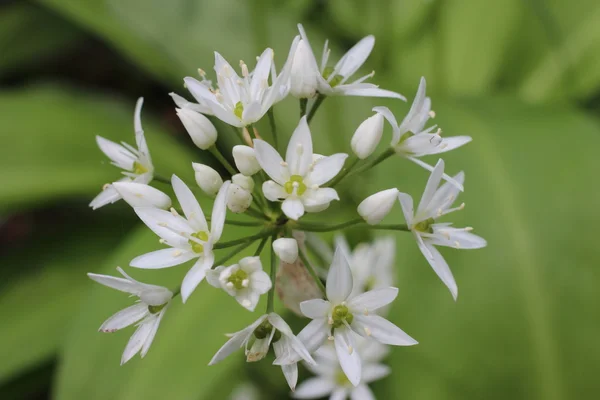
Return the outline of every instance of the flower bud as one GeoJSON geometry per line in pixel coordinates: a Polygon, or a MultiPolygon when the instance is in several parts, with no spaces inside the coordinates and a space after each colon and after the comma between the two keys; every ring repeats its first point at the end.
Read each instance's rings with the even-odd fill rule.
{"type": "Polygon", "coordinates": [[[368,224],[373,225],[378,224],[390,211],[396,201],[399,191],[395,188],[385,190],[374,194],[368,197],[360,203],[357,209],[359,214],[368,224]]]}
{"type": "Polygon", "coordinates": [[[192,163],[193,168],[195,172],[195,179],[198,185],[203,192],[211,197],[215,197],[219,190],[223,184],[223,181],[218,172],[212,168],[203,164],[197,163],[192,163]]]}
{"type": "Polygon", "coordinates": [[[227,206],[230,211],[234,213],[242,213],[246,211],[250,206],[252,202],[253,198],[251,192],[237,184],[233,183],[228,187],[227,202],[227,206]]]}
{"type": "Polygon", "coordinates": [[[380,141],[383,133],[384,123],[384,117],[379,113],[376,114],[363,121],[356,130],[351,140],[351,146],[354,153],[361,159],[365,159],[373,153],[380,141]]]}
{"type": "Polygon", "coordinates": [[[171,200],[168,195],[155,188],[145,184],[133,182],[114,182],[112,185],[115,189],[128,204],[133,207],[154,207],[162,209],[167,209],[172,206],[171,200]]]}
{"type": "Polygon", "coordinates": [[[188,108],[177,108],[176,111],[178,116],[185,127],[192,140],[196,146],[203,150],[206,150],[216,142],[217,138],[217,131],[213,124],[203,115],[188,108]]]}
{"type": "Polygon", "coordinates": [[[255,154],[254,149],[248,146],[242,145],[235,145],[232,150],[233,156],[236,166],[241,173],[247,176],[251,176],[261,170],[261,168],[256,158],[255,154]]]}
{"type": "Polygon", "coordinates": [[[297,98],[311,98],[315,96],[318,86],[318,75],[320,75],[319,71],[314,69],[316,62],[314,56],[310,47],[304,40],[300,40],[297,45],[291,68],[290,81],[290,94],[297,98]]]}
{"type": "Polygon", "coordinates": [[[298,245],[296,239],[290,238],[279,238],[273,242],[272,246],[275,253],[283,262],[290,264],[294,263],[298,257],[298,245]]]}
{"type": "Polygon", "coordinates": [[[251,192],[254,190],[254,181],[251,177],[243,175],[244,174],[237,174],[233,176],[232,177],[232,183],[235,184],[248,191],[251,192]]]}

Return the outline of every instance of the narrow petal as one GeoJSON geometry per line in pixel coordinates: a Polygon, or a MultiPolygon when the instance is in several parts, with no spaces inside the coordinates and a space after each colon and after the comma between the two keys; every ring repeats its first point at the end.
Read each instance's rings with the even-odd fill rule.
{"type": "Polygon", "coordinates": [[[283,165],[283,160],[275,148],[266,142],[259,139],[254,139],[254,145],[255,153],[257,160],[261,167],[267,174],[273,180],[281,185],[284,185],[289,177],[285,175],[284,170],[287,170],[283,165]]]}
{"type": "Polygon", "coordinates": [[[400,346],[409,346],[418,344],[418,342],[408,335],[398,327],[386,319],[377,315],[355,315],[355,319],[358,323],[363,325],[363,332],[367,328],[369,333],[367,335],[384,344],[400,346]]]}
{"type": "MultiPolygon", "coordinates": [[[[410,109],[408,113],[402,122],[399,127],[399,132],[404,133],[410,130],[412,120],[417,116],[422,109],[424,105],[426,98],[426,81],[424,77],[422,77],[416,94],[410,109]]],[[[412,133],[417,133],[416,131],[412,133]]]]}
{"type": "Polygon", "coordinates": [[[417,210],[417,214],[422,214],[428,207],[434,195],[438,188],[444,172],[444,162],[441,158],[437,163],[428,180],[417,210]]]}
{"type": "Polygon", "coordinates": [[[292,397],[299,399],[314,399],[324,397],[331,393],[335,389],[336,385],[332,380],[320,377],[311,378],[301,383],[293,394],[292,397]]]}
{"type": "Polygon", "coordinates": [[[252,94],[252,101],[259,101],[263,99],[256,95],[263,92],[263,88],[267,86],[267,82],[269,74],[271,70],[271,65],[273,62],[273,50],[267,47],[263,52],[259,58],[256,65],[252,75],[252,79],[250,87],[250,90],[252,94]]]}
{"type": "Polygon", "coordinates": [[[321,318],[326,318],[332,306],[330,302],[322,299],[312,299],[300,303],[300,308],[303,314],[307,317],[312,319],[321,318]]]}
{"type": "Polygon", "coordinates": [[[437,229],[434,225],[434,236],[428,237],[427,241],[433,245],[451,247],[459,249],[477,249],[485,247],[487,244],[486,240],[479,236],[471,233],[463,229],[447,227],[437,229]]]}
{"type": "Polygon", "coordinates": [[[109,185],[104,187],[102,191],[90,202],[89,206],[94,210],[95,210],[108,204],[112,204],[121,199],[122,198],[121,194],[117,191],[113,185],[109,185]]]}
{"type": "Polygon", "coordinates": [[[344,387],[337,387],[331,394],[329,398],[329,400],[345,400],[348,398],[349,392],[351,389],[344,387]]]}
{"type": "Polygon", "coordinates": [[[131,325],[139,321],[149,313],[147,304],[139,303],[126,308],[118,312],[106,320],[98,330],[102,332],[114,332],[131,325]]]}
{"type": "Polygon", "coordinates": [[[226,181],[221,187],[218,192],[213,206],[211,222],[211,229],[210,236],[213,243],[217,242],[220,238],[222,234],[226,215],[227,207],[227,195],[229,187],[231,183],[230,181],[226,181]]]}
{"type": "Polygon", "coordinates": [[[221,272],[227,267],[223,266],[217,266],[216,268],[208,270],[206,275],[206,279],[208,283],[212,286],[216,288],[221,288],[221,283],[219,279],[221,272]]]}
{"type": "Polygon", "coordinates": [[[199,255],[191,251],[184,251],[172,248],[171,248],[154,251],[137,257],[130,262],[130,266],[145,269],[157,269],[166,268],[182,264],[198,256],[199,255]]]}
{"type": "Polygon", "coordinates": [[[90,273],[86,274],[93,280],[105,286],[127,293],[137,295],[141,292],[142,288],[141,284],[135,281],[131,281],[127,279],[105,275],[90,273]]]}
{"type": "Polygon", "coordinates": [[[257,271],[251,275],[251,289],[259,294],[265,294],[271,289],[272,285],[271,279],[267,273],[263,271],[257,271]]]}
{"type": "Polygon", "coordinates": [[[183,302],[185,303],[191,294],[206,275],[206,271],[211,268],[214,262],[214,255],[211,251],[207,254],[205,254],[201,257],[198,260],[185,276],[181,286],[181,293],[183,302]]]}
{"type": "Polygon", "coordinates": [[[289,195],[282,186],[274,181],[270,180],[263,183],[262,189],[265,196],[269,201],[278,201],[285,198],[289,196],[289,195]]]}
{"type": "Polygon", "coordinates": [[[356,387],[360,382],[362,369],[360,357],[353,344],[350,337],[351,332],[344,328],[339,328],[334,330],[334,340],[336,351],[341,367],[349,381],[356,387]]]}
{"type": "Polygon", "coordinates": [[[308,208],[312,208],[327,204],[334,200],[339,200],[338,194],[336,190],[332,188],[319,188],[315,190],[307,190],[302,199],[303,204],[308,208]]]}
{"type": "Polygon", "coordinates": [[[429,217],[438,217],[439,211],[445,211],[452,206],[452,205],[456,200],[461,190],[464,190],[464,186],[465,175],[462,171],[453,177],[448,177],[449,180],[440,187],[436,192],[430,202],[430,206],[428,207],[429,217]]]}
{"type": "Polygon", "coordinates": [[[140,356],[143,358],[148,352],[153,341],[161,321],[165,313],[166,313],[167,307],[164,307],[158,315],[151,323],[150,331],[148,334],[140,352],[140,356]]]}
{"type": "Polygon", "coordinates": [[[209,365],[213,365],[221,361],[229,355],[241,347],[247,340],[254,331],[265,319],[267,315],[263,315],[253,323],[247,327],[242,330],[235,333],[231,337],[217,352],[213,357],[209,363],[209,365]]]}
{"type": "Polygon", "coordinates": [[[129,205],[133,207],[154,207],[164,209],[171,207],[171,200],[168,195],[157,189],[146,184],[131,182],[115,182],[111,185],[129,205]]]}
{"type": "MultiPolygon", "coordinates": [[[[313,151],[311,133],[307,123],[306,116],[302,117],[291,138],[288,144],[286,155],[286,161],[291,175],[298,175],[303,177],[307,174],[312,163],[313,151]]],[[[271,176],[276,181],[275,177],[271,176]]]]}
{"type": "Polygon", "coordinates": [[[350,400],[376,400],[376,399],[373,393],[370,389],[366,384],[360,384],[350,392],[350,400]]]}
{"type": "Polygon", "coordinates": [[[304,215],[304,207],[302,202],[297,198],[288,197],[290,198],[285,199],[282,205],[282,210],[287,217],[293,220],[297,220],[304,215]]]}
{"type": "Polygon", "coordinates": [[[393,287],[375,289],[359,295],[348,301],[348,306],[360,312],[365,310],[372,311],[390,304],[398,295],[398,289],[393,287]]]}
{"type": "MultiPolygon", "coordinates": [[[[457,189],[457,193],[464,190],[463,182],[444,173],[442,177],[446,182],[452,185],[457,189]]],[[[432,166],[415,157],[409,156],[411,157],[405,157],[409,160],[429,171],[432,172],[434,171],[435,167],[432,166]]],[[[432,211],[437,207],[431,206],[432,211]]],[[[433,198],[430,204],[434,204],[433,198]]],[[[435,193],[437,194],[441,188],[435,193]]]]}
{"type": "Polygon", "coordinates": [[[189,188],[180,178],[175,175],[173,175],[171,179],[172,186],[178,200],[187,219],[196,231],[196,232],[203,231],[207,231],[208,227],[204,213],[195,196],[189,188]]]}
{"type": "Polygon", "coordinates": [[[302,329],[299,333],[297,337],[305,346],[310,353],[312,353],[318,349],[324,342],[327,339],[329,332],[328,326],[326,318],[322,318],[318,319],[314,319],[302,329]]]}
{"type": "Polygon", "coordinates": [[[317,364],[313,359],[303,343],[295,336],[289,326],[280,316],[275,313],[269,313],[268,318],[269,322],[279,331],[286,336],[288,342],[296,353],[305,361],[310,364],[315,365],[317,364]]]}
{"type": "Polygon", "coordinates": [[[334,88],[334,93],[343,95],[348,96],[369,97],[388,98],[394,98],[406,101],[406,98],[400,94],[395,92],[379,88],[375,85],[367,84],[354,85],[356,84],[348,84],[346,85],[340,85],[334,88]]]}
{"type": "Polygon", "coordinates": [[[246,105],[243,112],[242,117],[242,121],[244,125],[256,122],[262,117],[267,110],[263,110],[260,103],[255,101],[246,105]]]}
{"type": "Polygon", "coordinates": [[[437,275],[448,288],[453,296],[454,300],[456,300],[458,291],[456,282],[450,269],[446,261],[437,249],[432,244],[424,243],[422,246],[418,245],[427,260],[437,275]]]}
{"type": "Polygon", "coordinates": [[[379,380],[387,376],[391,373],[391,369],[389,366],[382,364],[366,364],[363,369],[362,374],[362,381],[366,384],[374,381],[379,380]]]}
{"type": "Polygon", "coordinates": [[[339,249],[336,249],[332,263],[328,273],[326,285],[326,291],[328,300],[335,305],[340,303],[346,300],[351,292],[353,287],[353,280],[351,271],[347,259],[339,249]]]}
{"type": "Polygon", "coordinates": [[[131,337],[123,353],[121,360],[121,365],[125,364],[128,361],[136,354],[140,351],[145,342],[152,331],[152,324],[146,323],[141,323],[137,329],[131,337]]]}
{"type": "MultiPolygon", "coordinates": [[[[297,363],[292,363],[294,364],[285,365],[281,365],[281,368],[287,383],[292,391],[294,391],[297,383],[298,377],[298,370],[297,363]]],[[[273,344],[276,345],[277,343],[273,344]]]]}
{"type": "Polygon", "coordinates": [[[398,193],[398,197],[407,225],[411,226],[413,222],[414,212],[413,204],[413,200],[411,196],[405,193],[398,193]]]}
{"type": "Polygon", "coordinates": [[[339,61],[336,65],[334,69],[338,75],[340,75],[346,79],[354,74],[364,63],[369,56],[374,46],[375,42],[374,36],[370,35],[362,39],[349,50],[346,53],[339,61]]]}
{"type": "Polygon", "coordinates": [[[428,154],[435,154],[444,153],[453,150],[466,144],[472,141],[472,138],[469,136],[457,136],[453,137],[443,138],[441,144],[437,146],[435,151],[428,154]]]}
{"type": "Polygon", "coordinates": [[[127,170],[133,170],[133,164],[137,158],[133,153],[123,146],[100,136],[96,136],[96,141],[99,147],[104,154],[117,166],[122,169],[127,170]]]}
{"type": "Polygon", "coordinates": [[[185,219],[178,215],[174,215],[170,212],[152,207],[135,207],[134,210],[138,216],[149,228],[169,245],[175,247],[185,248],[189,246],[187,238],[179,234],[181,232],[187,235],[194,233],[194,230],[185,219]]]}
{"type": "Polygon", "coordinates": [[[134,113],[134,125],[136,145],[139,152],[139,161],[147,167],[152,167],[151,159],[144,132],[142,127],[141,118],[141,112],[144,100],[141,96],[137,101],[134,113]]]}
{"type": "Polygon", "coordinates": [[[319,186],[324,184],[334,178],[341,171],[348,156],[346,153],[338,153],[331,156],[322,158],[315,163],[305,181],[306,186],[318,185],[319,186]]]}

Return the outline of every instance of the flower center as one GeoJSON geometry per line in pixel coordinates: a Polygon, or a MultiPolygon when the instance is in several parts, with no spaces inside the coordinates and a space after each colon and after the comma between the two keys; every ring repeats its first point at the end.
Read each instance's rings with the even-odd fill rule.
{"type": "MultiPolygon", "coordinates": [[[[342,75],[337,74],[333,76],[333,78],[329,81],[329,85],[332,87],[339,85],[344,78],[342,75]]],[[[334,67],[326,67],[323,72],[323,75],[322,73],[324,79],[329,80],[329,79],[331,75],[334,71],[334,67]]]]}
{"type": "Polygon", "coordinates": [[[333,328],[338,328],[344,325],[344,321],[349,324],[351,324],[353,320],[353,315],[349,311],[348,307],[344,305],[339,305],[334,308],[332,314],[333,328]]]}
{"type": "Polygon", "coordinates": [[[134,161],[133,166],[133,172],[138,175],[148,172],[148,169],[143,165],[137,161],[134,161]]]}
{"type": "Polygon", "coordinates": [[[285,183],[284,188],[286,192],[286,193],[291,194],[293,193],[295,187],[297,189],[296,193],[301,196],[302,195],[303,195],[307,188],[308,187],[304,184],[302,176],[298,175],[292,175],[289,181],[285,183]]]}
{"type": "Polygon", "coordinates": [[[348,379],[345,373],[340,369],[338,369],[335,374],[334,378],[336,383],[340,386],[344,387],[345,386],[350,386],[352,385],[350,381],[348,379]]]}
{"type": "Polygon", "coordinates": [[[162,310],[167,304],[168,303],[165,303],[161,305],[149,305],[148,307],[148,311],[152,314],[156,314],[162,310]]]}
{"type": "Polygon", "coordinates": [[[235,104],[235,107],[233,111],[236,116],[240,119],[242,119],[243,111],[244,111],[244,107],[241,101],[240,101],[235,104]]]}
{"type": "Polygon", "coordinates": [[[409,131],[407,132],[406,132],[401,136],[399,141],[398,144],[399,145],[401,144],[409,138],[415,135],[413,133],[409,131]]]}
{"type": "MultiPolygon", "coordinates": [[[[266,319],[263,323],[256,328],[253,334],[258,339],[264,339],[271,335],[273,328],[272,324],[269,323],[266,319]]],[[[278,341],[281,337],[281,334],[277,329],[274,334],[272,342],[274,343],[278,341]]]]}
{"type": "MultiPolygon", "coordinates": [[[[191,239],[188,242],[192,248],[192,250],[196,253],[201,253],[205,250],[203,244],[197,242],[191,239]]],[[[205,242],[208,241],[208,233],[203,231],[200,231],[189,235],[195,238],[205,242]]]]}
{"type": "Polygon", "coordinates": [[[228,282],[232,283],[234,287],[238,290],[240,290],[244,288],[245,287],[243,283],[244,281],[248,279],[248,273],[240,269],[237,271],[228,278],[228,282]]]}
{"type": "Polygon", "coordinates": [[[414,225],[413,224],[413,229],[421,232],[432,233],[433,233],[433,228],[430,226],[436,222],[433,218],[428,218],[427,220],[423,221],[420,222],[414,225]]]}

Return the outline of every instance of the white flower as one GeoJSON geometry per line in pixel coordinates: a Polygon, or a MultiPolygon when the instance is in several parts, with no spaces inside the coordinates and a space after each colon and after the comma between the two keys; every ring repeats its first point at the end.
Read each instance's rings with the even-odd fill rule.
{"type": "MultiPolygon", "coordinates": [[[[136,104],[134,116],[134,126],[136,143],[137,149],[123,142],[119,144],[96,135],[97,143],[103,153],[112,160],[112,164],[124,170],[125,177],[120,180],[120,182],[133,182],[147,184],[152,181],[154,169],[146,142],[141,123],[141,110],[143,103],[143,98],[139,98],[136,104]]],[[[108,204],[113,203],[121,199],[121,196],[112,185],[105,185],[102,192],[89,204],[94,210],[108,204]]]]}
{"type": "Polygon", "coordinates": [[[236,166],[241,173],[247,176],[251,176],[255,174],[262,169],[257,161],[254,149],[251,147],[243,145],[237,145],[233,147],[232,152],[235,163],[236,166]]]}
{"type": "Polygon", "coordinates": [[[332,346],[324,345],[315,353],[316,366],[307,366],[316,376],[301,383],[293,395],[296,399],[315,399],[327,396],[331,399],[340,400],[348,399],[355,400],[376,400],[367,384],[385,377],[391,373],[391,368],[380,361],[389,353],[389,348],[373,340],[365,339],[356,335],[355,339],[357,344],[356,350],[362,361],[362,379],[360,384],[355,387],[348,380],[341,369],[335,350],[332,346]]]}
{"type": "Polygon", "coordinates": [[[371,243],[359,243],[352,252],[346,240],[342,235],[335,236],[335,245],[341,250],[348,260],[352,273],[354,285],[351,295],[357,295],[370,290],[383,288],[391,286],[395,284],[395,270],[394,266],[396,251],[395,238],[391,236],[377,238],[371,243]]]}
{"type": "Polygon", "coordinates": [[[361,159],[365,159],[373,153],[380,141],[383,133],[384,123],[384,117],[379,113],[376,114],[363,121],[356,130],[351,140],[351,147],[355,154],[361,159]]]}
{"type": "Polygon", "coordinates": [[[102,324],[99,330],[103,332],[113,332],[137,323],[138,328],[131,337],[122,356],[121,365],[128,361],[139,352],[142,358],[146,355],[152,343],[160,323],[173,296],[172,292],[164,287],[141,283],[128,276],[121,268],[116,268],[125,278],[89,273],[90,278],[103,285],[138,297],[139,301],[134,305],[124,309],[113,315],[102,324]]]}
{"type": "Polygon", "coordinates": [[[229,188],[227,198],[227,206],[229,210],[235,213],[244,213],[250,206],[253,199],[252,192],[254,188],[254,182],[252,178],[241,174],[237,174],[232,177],[232,183],[229,188]]]}
{"type": "Polygon", "coordinates": [[[299,336],[310,351],[316,349],[329,337],[334,341],[337,355],[342,369],[349,380],[355,387],[361,382],[361,359],[355,348],[352,332],[371,338],[385,344],[403,346],[414,345],[418,343],[395,325],[384,318],[373,313],[378,309],[391,303],[396,297],[399,289],[393,287],[389,287],[372,290],[354,297],[350,295],[353,288],[353,280],[351,271],[347,261],[342,251],[337,248],[328,274],[326,288],[327,300],[315,299],[302,302],[300,306],[304,315],[313,320],[302,330],[299,336]]]}
{"type": "Polygon", "coordinates": [[[370,225],[375,225],[382,221],[385,216],[390,212],[397,199],[398,189],[392,188],[373,194],[362,201],[359,205],[357,209],[358,214],[370,225]]]}
{"type": "Polygon", "coordinates": [[[309,97],[315,88],[315,80],[312,76],[316,77],[316,88],[318,92],[328,96],[335,95],[396,98],[406,100],[402,95],[387,90],[379,89],[377,85],[363,82],[373,76],[373,72],[350,83],[347,81],[363,65],[374,47],[375,38],[371,35],[362,39],[345,54],[334,67],[327,67],[330,50],[326,41],[323,51],[323,56],[319,67],[303,27],[300,23],[298,27],[301,37],[296,53],[298,60],[294,59],[295,68],[292,68],[291,78],[292,88],[296,87],[296,90],[292,89],[292,94],[298,97],[309,97]]]}
{"type": "Polygon", "coordinates": [[[215,197],[217,193],[223,184],[223,181],[218,172],[212,168],[206,165],[198,163],[192,163],[193,168],[195,172],[195,178],[196,182],[200,188],[203,192],[211,197],[215,197]]]}
{"type": "Polygon", "coordinates": [[[245,63],[240,63],[242,74],[241,78],[231,66],[219,53],[215,52],[215,70],[217,75],[218,89],[212,90],[206,85],[191,77],[184,78],[186,86],[193,96],[202,104],[206,104],[215,116],[231,126],[244,127],[261,119],[279,97],[281,86],[286,84],[289,77],[286,73],[280,74],[271,86],[267,85],[273,59],[273,53],[272,49],[266,49],[259,58],[255,69],[250,73],[245,63]]]}
{"type": "MultiPolygon", "coordinates": [[[[201,99],[196,99],[199,103],[194,103],[187,100],[181,96],[172,92],[168,94],[171,96],[177,107],[183,109],[183,108],[192,110],[205,115],[213,115],[212,111],[208,104],[205,100],[201,99]]],[[[202,69],[197,69],[202,81],[198,82],[203,85],[210,90],[213,90],[212,83],[211,81],[206,79],[206,73],[202,69]]]]}
{"type": "Polygon", "coordinates": [[[114,182],[112,185],[122,198],[132,207],[154,207],[162,209],[167,209],[171,207],[171,200],[168,195],[157,189],[146,184],[131,182],[114,182]]]}
{"type": "MultiPolygon", "coordinates": [[[[413,209],[413,199],[409,194],[399,193],[398,197],[408,226],[411,230],[421,251],[439,277],[450,290],[455,300],[457,296],[457,286],[451,271],[444,258],[434,246],[445,246],[463,249],[473,249],[485,247],[487,243],[484,239],[471,233],[472,228],[453,228],[451,223],[436,223],[437,219],[454,211],[464,209],[464,203],[455,208],[451,208],[460,190],[451,181],[438,188],[442,178],[444,169],[444,162],[440,159],[431,174],[427,183],[416,213],[413,209]]],[[[462,186],[464,182],[464,173],[461,172],[452,178],[462,186]]]]}
{"type": "Polygon", "coordinates": [[[230,182],[225,182],[219,191],[213,206],[210,232],[201,207],[191,191],[180,178],[173,174],[172,181],[172,186],[185,215],[185,218],[176,213],[149,207],[135,207],[135,211],[142,221],[155,233],[161,238],[161,242],[171,247],[155,251],[136,257],[130,262],[131,266],[139,268],[152,269],[166,268],[181,264],[193,259],[198,259],[186,275],[181,286],[181,293],[184,303],[200,282],[204,279],[206,272],[213,266],[214,260],[213,245],[220,239],[224,225],[226,210],[226,195],[230,182]]]}
{"type": "Polygon", "coordinates": [[[236,299],[239,304],[250,311],[254,311],[261,295],[266,293],[271,289],[272,283],[268,274],[263,271],[262,265],[259,256],[242,258],[239,263],[227,267],[223,266],[219,266],[214,269],[207,272],[207,282],[217,288],[221,288],[236,299]]]}
{"type": "MultiPolygon", "coordinates": [[[[445,138],[440,137],[441,130],[437,128],[437,124],[425,129],[425,126],[429,119],[436,115],[431,109],[431,101],[429,97],[426,97],[426,82],[422,76],[416,96],[407,115],[399,125],[398,124],[394,115],[387,107],[376,107],[372,110],[381,113],[393,127],[393,137],[390,144],[396,152],[398,154],[414,162],[427,170],[432,171],[433,167],[417,158],[423,156],[443,153],[460,147],[472,140],[470,136],[460,136],[445,138]]],[[[452,182],[452,178],[444,174],[444,179],[452,182]]],[[[464,189],[456,182],[454,182],[462,191],[464,189]]]]}
{"type": "Polygon", "coordinates": [[[207,117],[201,114],[188,108],[176,108],[177,115],[186,129],[192,140],[197,147],[203,150],[206,150],[215,144],[217,137],[217,130],[207,117]]]}
{"type": "Polygon", "coordinates": [[[273,242],[272,246],[275,253],[283,262],[290,264],[295,263],[298,257],[298,245],[296,239],[292,238],[279,238],[273,242]]]}
{"type": "Polygon", "coordinates": [[[262,316],[253,323],[241,331],[228,335],[230,338],[217,352],[208,365],[214,365],[222,360],[239,348],[245,347],[245,354],[248,362],[254,362],[259,361],[265,357],[272,342],[276,358],[273,364],[281,366],[285,377],[291,389],[294,390],[297,380],[298,374],[296,362],[288,363],[288,360],[292,357],[297,360],[301,359],[313,366],[315,362],[302,342],[295,336],[286,322],[277,313],[269,313],[262,316]]]}
{"type": "Polygon", "coordinates": [[[318,187],[333,179],[340,171],[348,154],[340,153],[328,157],[324,157],[313,163],[313,154],[311,134],[305,117],[302,117],[288,144],[285,163],[275,148],[266,142],[258,139],[254,140],[256,157],[260,165],[272,180],[264,183],[262,188],[266,198],[271,201],[279,201],[283,199],[282,209],[288,218],[295,220],[299,219],[305,212],[315,212],[320,211],[327,207],[332,200],[339,200],[337,192],[332,188],[322,188],[318,187]]]}

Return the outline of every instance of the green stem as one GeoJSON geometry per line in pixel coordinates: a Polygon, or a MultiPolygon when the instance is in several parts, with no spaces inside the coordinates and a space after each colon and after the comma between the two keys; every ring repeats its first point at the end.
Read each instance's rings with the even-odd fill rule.
{"type": "Polygon", "coordinates": [[[267,229],[269,230],[264,230],[254,235],[229,241],[228,242],[216,243],[214,244],[213,249],[221,249],[231,247],[240,244],[244,244],[248,242],[253,242],[256,240],[261,239],[272,234],[272,229],[267,229]]]}
{"type": "Polygon", "coordinates": [[[278,151],[279,151],[278,146],[278,139],[276,123],[273,108],[270,108],[268,112],[267,113],[271,130],[274,148],[278,151]]]}
{"type": "Polygon", "coordinates": [[[240,129],[234,126],[230,125],[231,127],[231,129],[233,129],[236,135],[240,140],[242,144],[247,144],[242,133],[240,129]]]}
{"type": "Polygon", "coordinates": [[[349,165],[345,168],[329,183],[325,186],[332,187],[333,187],[341,182],[352,169],[357,165],[360,160],[356,155],[352,155],[350,160],[349,161],[349,165]]]}
{"type": "Polygon", "coordinates": [[[270,221],[270,219],[261,212],[258,211],[252,208],[248,208],[245,212],[246,213],[250,216],[267,221],[270,221]]]}
{"type": "Polygon", "coordinates": [[[252,244],[255,241],[249,241],[249,242],[241,244],[241,245],[237,247],[225,256],[218,260],[213,264],[213,269],[218,266],[222,265],[231,258],[237,255],[252,244]]]}
{"type": "Polygon", "coordinates": [[[300,108],[300,118],[301,118],[306,115],[308,100],[307,98],[302,98],[299,100],[300,108]]]}
{"type": "Polygon", "coordinates": [[[365,222],[361,217],[356,219],[352,220],[342,223],[334,225],[328,226],[318,225],[303,223],[297,223],[294,229],[312,232],[326,232],[339,230],[355,225],[360,224],[364,224],[365,222]]]}
{"type": "Polygon", "coordinates": [[[215,145],[213,145],[208,149],[211,154],[220,162],[222,166],[226,168],[226,169],[232,176],[238,173],[237,172],[237,171],[233,168],[229,162],[221,153],[215,145]]]}
{"type": "Polygon", "coordinates": [[[362,167],[357,170],[354,171],[350,176],[356,175],[366,171],[374,167],[388,158],[395,154],[395,151],[390,147],[378,156],[378,157],[367,164],[363,165],[362,167]]]}
{"type": "Polygon", "coordinates": [[[405,231],[410,232],[410,230],[406,224],[383,224],[381,225],[373,225],[368,227],[371,229],[388,230],[405,231]]]}
{"type": "Polygon", "coordinates": [[[277,270],[276,265],[277,265],[275,253],[273,249],[273,242],[277,239],[275,234],[271,236],[270,262],[270,277],[272,286],[268,293],[267,306],[267,313],[270,313],[274,311],[274,298],[276,275],[277,270]]]}
{"type": "Polygon", "coordinates": [[[319,93],[312,106],[308,114],[307,118],[307,122],[310,123],[314,116],[316,112],[326,97],[325,95],[319,93]]]}
{"type": "MultiPolygon", "coordinates": [[[[263,226],[264,224],[263,222],[253,221],[238,221],[225,219],[225,224],[237,226],[243,226],[250,227],[263,226]]],[[[206,220],[210,222],[210,218],[206,218],[208,219],[206,220]]]]}
{"type": "Polygon", "coordinates": [[[310,263],[306,255],[302,249],[299,249],[299,256],[302,261],[313,279],[325,297],[326,297],[326,291],[325,287],[322,282],[315,270],[310,263]]]}
{"type": "Polygon", "coordinates": [[[172,294],[172,299],[179,295],[180,293],[181,285],[178,286],[174,289],[172,290],[173,296],[172,294]]]}
{"type": "Polygon", "coordinates": [[[259,245],[259,246],[255,252],[254,256],[260,256],[261,253],[265,245],[269,239],[268,235],[267,237],[263,238],[259,245]]]}
{"type": "Polygon", "coordinates": [[[171,180],[167,178],[160,175],[155,175],[153,176],[153,180],[154,180],[161,183],[171,185],[171,180]]]}

